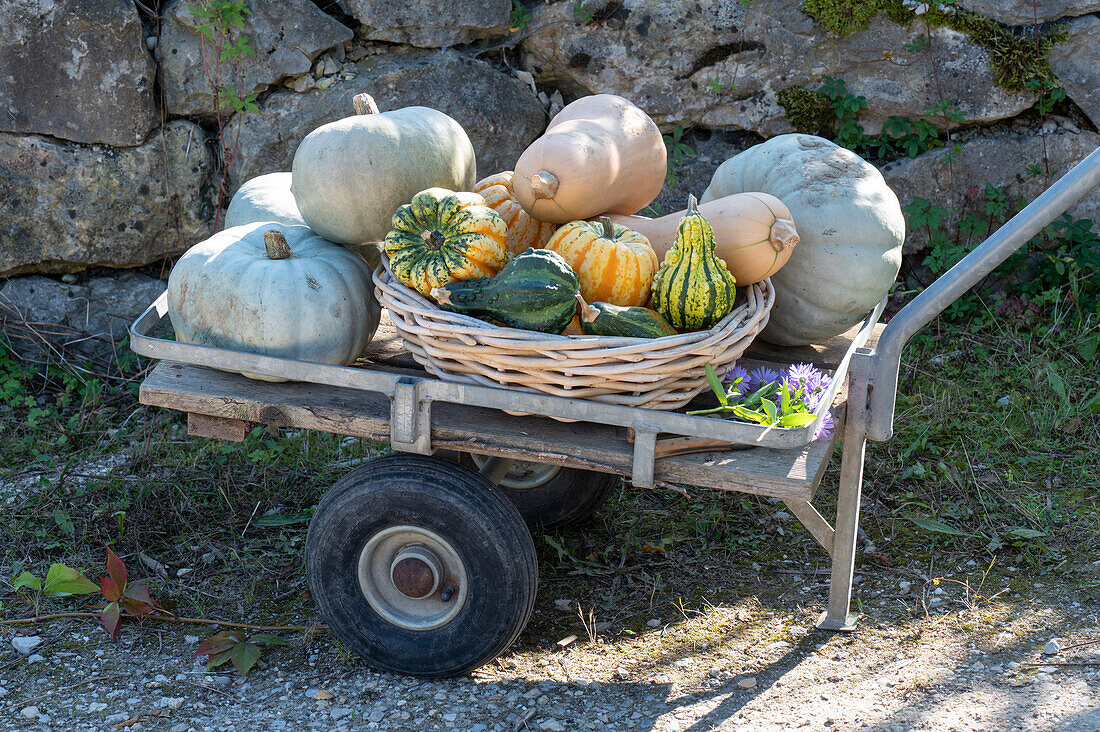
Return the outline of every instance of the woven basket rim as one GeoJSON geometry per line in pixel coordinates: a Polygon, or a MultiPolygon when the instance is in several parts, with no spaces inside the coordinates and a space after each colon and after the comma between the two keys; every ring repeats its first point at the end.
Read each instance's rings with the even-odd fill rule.
{"type": "MultiPolygon", "coordinates": [[[[397,295],[399,299],[417,305],[436,319],[448,321],[447,334],[452,336],[469,335],[498,338],[504,341],[523,342],[523,347],[536,351],[544,340],[547,348],[567,350],[576,355],[580,350],[590,359],[593,352],[606,350],[608,356],[618,356],[640,347],[645,351],[661,351],[666,357],[672,349],[699,345],[711,339],[719,341],[731,331],[741,328],[752,321],[769,314],[775,298],[775,291],[769,278],[743,287],[756,293],[756,297],[749,296],[741,305],[735,307],[717,323],[709,329],[652,338],[553,334],[498,325],[459,313],[444,310],[417,291],[401,282],[390,270],[388,256],[383,250],[380,263],[374,274],[375,285],[384,293],[397,295]],[[756,308],[749,307],[754,299],[762,300],[761,306],[756,308]]],[[[695,355],[695,350],[686,348],[684,355],[695,355]]]]}

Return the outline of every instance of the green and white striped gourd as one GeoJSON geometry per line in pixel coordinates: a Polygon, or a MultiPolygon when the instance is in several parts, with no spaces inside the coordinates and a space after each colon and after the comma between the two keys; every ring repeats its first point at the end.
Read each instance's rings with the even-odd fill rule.
{"type": "Polygon", "coordinates": [[[674,245],[666,254],[652,285],[653,307],[670,325],[679,330],[698,330],[712,327],[730,312],[736,299],[736,281],[724,261],[716,256],[714,232],[708,221],[699,213],[697,199],[689,194],[687,214],[680,221],[674,245]]]}

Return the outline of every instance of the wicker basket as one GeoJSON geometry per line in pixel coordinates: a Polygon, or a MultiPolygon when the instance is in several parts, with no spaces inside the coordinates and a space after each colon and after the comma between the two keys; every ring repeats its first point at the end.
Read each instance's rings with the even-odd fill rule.
{"type": "Polygon", "coordinates": [[[731,366],[766,324],[775,299],[770,280],[738,289],[738,300],[733,310],[712,329],[652,339],[555,335],[498,326],[465,315],[445,311],[397,280],[390,270],[386,256],[373,275],[378,299],[415,358],[428,372],[446,380],[513,388],[629,406],[669,410],[683,406],[707,387],[704,367],[709,361],[720,375],[731,366]]]}

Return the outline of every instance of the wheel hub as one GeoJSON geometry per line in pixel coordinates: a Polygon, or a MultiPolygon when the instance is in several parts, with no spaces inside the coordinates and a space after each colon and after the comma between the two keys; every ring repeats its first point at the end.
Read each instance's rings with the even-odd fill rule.
{"type": "Polygon", "coordinates": [[[439,586],[441,561],[428,547],[413,546],[402,550],[395,558],[391,566],[391,578],[395,587],[405,596],[414,599],[421,599],[432,595],[439,586]]]}
{"type": "MultiPolygon", "coordinates": [[[[557,465],[515,460],[511,460],[507,471],[499,481],[499,486],[515,490],[531,490],[543,486],[555,477],[561,472],[561,467],[557,465]]],[[[483,469],[490,458],[476,454],[471,454],[470,456],[479,469],[483,469]]]]}
{"type": "Polygon", "coordinates": [[[358,565],[358,581],[361,592],[372,608],[390,623],[411,630],[430,630],[445,625],[458,615],[465,603],[468,585],[466,569],[458,553],[445,538],[426,528],[408,525],[390,527],[374,534],[361,549],[358,565]]]}

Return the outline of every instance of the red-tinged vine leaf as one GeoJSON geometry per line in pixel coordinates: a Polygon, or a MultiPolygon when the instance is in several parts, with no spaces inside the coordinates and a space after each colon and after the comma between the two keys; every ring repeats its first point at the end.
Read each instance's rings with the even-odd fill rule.
{"type": "Polygon", "coordinates": [[[258,660],[262,652],[261,645],[287,645],[286,641],[276,636],[264,633],[257,633],[250,636],[239,630],[231,630],[218,633],[206,639],[195,652],[195,656],[208,655],[206,669],[210,670],[232,660],[233,665],[242,676],[246,676],[258,660]]]}
{"type": "Polygon", "coordinates": [[[100,616],[101,622],[113,642],[117,639],[121,624],[121,608],[117,602],[110,602],[103,610],[100,616]]]}
{"type": "Polygon", "coordinates": [[[123,588],[116,586],[115,581],[107,577],[100,577],[101,587],[101,592],[104,598],[109,602],[117,602],[122,596],[123,588]]]}
{"type": "Polygon", "coordinates": [[[120,601],[124,608],[133,615],[143,615],[155,613],[157,609],[162,609],[159,603],[152,599],[148,591],[145,580],[140,580],[130,584],[126,589],[120,601]]]}
{"type": "Polygon", "coordinates": [[[104,597],[108,602],[117,602],[123,595],[126,588],[127,576],[124,564],[110,548],[106,546],[108,554],[106,566],[108,577],[101,577],[101,590],[104,597]]]}
{"type": "Polygon", "coordinates": [[[243,632],[234,630],[220,632],[206,639],[198,648],[195,652],[195,657],[203,655],[208,655],[212,656],[222,652],[230,650],[236,645],[244,641],[246,637],[243,632]]]}

